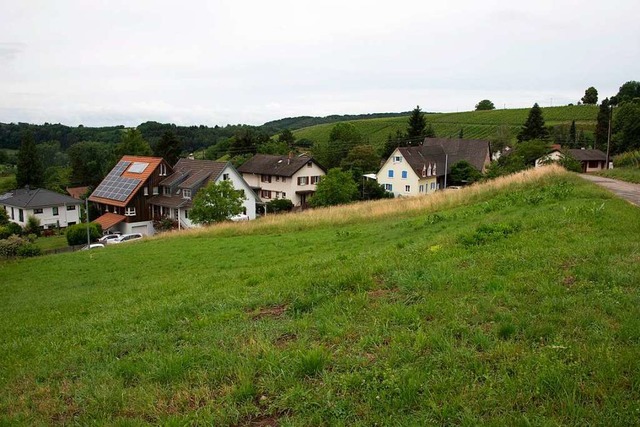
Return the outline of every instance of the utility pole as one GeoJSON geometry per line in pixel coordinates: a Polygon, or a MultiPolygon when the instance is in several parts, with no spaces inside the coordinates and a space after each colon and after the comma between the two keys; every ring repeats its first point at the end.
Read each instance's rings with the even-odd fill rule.
{"type": "Polygon", "coordinates": [[[90,239],[89,217],[88,201],[88,197],[86,197],[85,200],[85,212],[86,220],[87,240],[87,249],[90,249],[91,242],[90,239]]]}
{"type": "Polygon", "coordinates": [[[606,159],[606,169],[609,169],[610,155],[610,145],[611,135],[612,121],[612,117],[613,105],[610,105],[610,110],[608,128],[607,146],[606,159]]]}
{"type": "Polygon", "coordinates": [[[448,188],[447,187],[447,180],[448,162],[448,154],[445,154],[445,167],[444,184],[444,189],[448,188]]]}

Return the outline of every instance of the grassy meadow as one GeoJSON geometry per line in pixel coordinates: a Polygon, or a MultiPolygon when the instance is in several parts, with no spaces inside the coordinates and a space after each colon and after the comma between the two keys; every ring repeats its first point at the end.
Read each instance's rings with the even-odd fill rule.
{"type": "Polygon", "coordinates": [[[587,182],[556,167],[547,167],[457,191],[444,191],[431,196],[360,203],[163,236],[97,250],[0,263],[0,425],[86,424],[133,425],[430,425],[637,425],[640,414],[640,227],[638,209],[587,182]]]}
{"type": "Polygon", "coordinates": [[[598,172],[598,175],[609,178],[640,184],[640,168],[630,167],[621,167],[598,172]]]}
{"type": "MultiPolygon", "coordinates": [[[[504,110],[476,111],[453,113],[431,114],[426,115],[427,122],[432,125],[438,137],[450,137],[457,138],[462,127],[465,139],[489,139],[495,137],[499,127],[506,127],[514,139],[527,118],[530,109],[502,109],[504,110]]],[[[597,106],[581,105],[579,106],[545,107],[541,109],[547,126],[564,124],[570,125],[572,120],[576,120],[577,130],[594,131],[597,114],[597,106]]],[[[350,121],[371,144],[377,147],[384,145],[389,134],[395,135],[396,130],[406,131],[408,117],[396,117],[350,121]]],[[[293,132],[297,140],[302,138],[320,142],[328,141],[329,135],[335,123],[302,128],[293,132]]]]}

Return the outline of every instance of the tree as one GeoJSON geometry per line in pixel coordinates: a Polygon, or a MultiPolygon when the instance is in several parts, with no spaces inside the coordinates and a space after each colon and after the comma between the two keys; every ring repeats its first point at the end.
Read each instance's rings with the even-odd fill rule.
{"type": "Polygon", "coordinates": [[[0,226],[3,226],[9,223],[9,218],[6,210],[4,209],[0,209],[0,226]]]}
{"type": "Polygon", "coordinates": [[[81,185],[88,185],[97,186],[116,163],[112,144],[88,141],[76,143],[67,150],[72,171],[71,174],[71,180],[74,184],[81,185]]]}
{"type": "Polygon", "coordinates": [[[33,234],[40,237],[41,231],[40,227],[41,223],[40,219],[32,215],[29,215],[26,222],[24,229],[24,232],[26,235],[33,234]]]}
{"type": "Polygon", "coordinates": [[[182,150],[182,144],[176,136],[173,131],[169,130],[164,132],[158,143],[155,148],[154,155],[158,157],[164,158],[171,166],[175,165],[178,161],[180,157],[182,150]]]}
{"type": "Polygon", "coordinates": [[[144,140],[141,132],[136,129],[128,129],[122,136],[121,141],[116,148],[116,153],[120,156],[126,155],[143,156],[152,156],[152,151],[149,143],[144,140]]]}
{"type": "Polygon", "coordinates": [[[571,147],[575,147],[576,146],[577,140],[576,127],[575,120],[573,120],[569,130],[569,138],[568,142],[571,147]]]}
{"type": "Polygon", "coordinates": [[[470,184],[475,182],[479,180],[482,176],[481,172],[474,167],[467,160],[462,160],[457,162],[451,166],[451,170],[449,176],[451,183],[455,185],[462,184],[470,184]]]}
{"type": "Polygon", "coordinates": [[[396,130],[395,136],[391,134],[388,135],[387,140],[384,146],[381,155],[382,159],[385,160],[394,152],[396,148],[401,147],[404,141],[404,136],[400,130],[396,130]]]}
{"type": "Polygon", "coordinates": [[[351,171],[355,175],[361,175],[364,173],[374,172],[378,170],[380,166],[380,159],[372,145],[358,145],[349,151],[346,157],[341,161],[341,168],[346,171],[351,171]]]}
{"type": "Polygon", "coordinates": [[[461,127],[458,134],[458,139],[463,139],[464,135],[464,131],[463,127],[461,127]]]}
{"type": "Polygon", "coordinates": [[[243,201],[246,199],[242,190],[236,190],[230,181],[225,180],[218,183],[212,181],[206,186],[199,190],[193,200],[193,206],[190,212],[190,219],[195,223],[208,225],[217,222],[221,222],[226,220],[230,217],[241,213],[243,209],[243,201]]]}
{"type": "Polygon", "coordinates": [[[609,125],[610,115],[610,102],[608,98],[605,98],[600,105],[598,110],[596,126],[595,133],[595,148],[600,149],[606,149],[608,138],[609,125]]]}
{"type": "Polygon", "coordinates": [[[322,179],[316,186],[316,191],[310,201],[310,206],[315,207],[328,206],[348,203],[354,200],[357,195],[357,186],[350,173],[343,171],[338,168],[332,168],[322,179]]]}
{"type": "Polygon", "coordinates": [[[427,123],[426,124],[426,119],[424,114],[421,110],[419,106],[415,106],[417,107],[412,111],[410,116],[408,120],[408,127],[406,135],[407,139],[414,143],[420,143],[424,137],[427,123]]]}
{"type": "Polygon", "coordinates": [[[289,148],[293,147],[293,146],[295,142],[295,138],[292,132],[288,129],[284,129],[279,135],[278,140],[278,142],[282,142],[286,144],[289,148]]]}
{"type": "Polygon", "coordinates": [[[493,102],[487,99],[483,99],[479,103],[475,105],[475,111],[494,110],[495,106],[493,102]]]}
{"type": "Polygon", "coordinates": [[[429,123],[426,128],[425,131],[424,137],[427,138],[435,138],[436,136],[435,130],[433,128],[432,124],[429,123]]]}
{"type": "MultiPolygon", "coordinates": [[[[67,227],[66,234],[66,238],[69,246],[87,244],[87,224],[76,224],[71,226],[67,227]]],[[[89,223],[89,229],[90,241],[95,241],[99,239],[102,235],[102,228],[99,224],[93,223],[89,223]]]]}
{"type": "Polygon", "coordinates": [[[549,138],[549,132],[545,125],[545,122],[539,104],[535,103],[530,111],[527,119],[517,137],[519,142],[532,140],[536,139],[545,140],[549,138]]]}
{"type": "Polygon", "coordinates": [[[292,201],[288,199],[275,199],[266,203],[267,211],[269,213],[274,213],[289,212],[293,209],[294,205],[292,201]]]}
{"type": "Polygon", "coordinates": [[[18,153],[16,179],[18,188],[28,185],[34,188],[38,188],[44,186],[44,170],[42,162],[36,146],[33,134],[29,130],[23,134],[20,149],[18,153]]]}
{"type": "Polygon", "coordinates": [[[338,167],[343,158],[345,158],[349,151],[354,147],[362,144],[363,140],[362,136],[355,126],[350,123],[346,123],[342,122],[335,125],[330,132],[329,139],[326,149],[326,159],[322,164],[328,168],[338,167]]]}
{"type": "Polygon", "coordinates": [[[636,98],[640,98],[640,82],[636,81],[628,81],[620,87],[618,92],[612,99],[614,105],[619,105],[625,102],[631,101],[636,98]]]}
{"type": "Polygon", "coordinates": [[[588,104],[593,105],[597,104],[598,98],[598,91],[593,87],[589,87],[589,88],[585,90],[585,94],[581,99],[582,103],[584,104],[588,104]]]}
{"type": "Polygon", "coordinates": [[[357,180],[358,189],[357,196],[358,200],[374,200],[386,198],[393,198],[394,196],[393,192],[386,191],[384,187],[375,180],[364,179],[357,180]]]}
{"type": "Polygon", "coordinates": [[[616,109],[612,125],[612,134],[611,153],[614,154],[640,149],[640,100],[624,102],[616,109]]]}

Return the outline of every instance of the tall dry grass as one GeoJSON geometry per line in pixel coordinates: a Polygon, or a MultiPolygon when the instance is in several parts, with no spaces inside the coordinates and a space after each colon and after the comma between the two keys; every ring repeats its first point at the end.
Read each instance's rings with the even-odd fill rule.
{"type": "Polygon", "coordinates": [[[272,232],[292,231],[328,225],[342,225],[369,220],[381,219],[415,213],[428,213],[455,207],[474,202],[488,194],[516,186],[537,182],[549,177],[567,174],[566,170],[556,164],[530,169],[511,175],[502,177],[483,183],[479,183],[457,190],[448,190],[422,196],[369,201],[337,206],[307,210],[299,213],[290,213],[266,216],[254,221],[239,223],[226,222],[205,227],[167,233],[161,236],[166,237],[208,235],[233,235],[272,232]]]}

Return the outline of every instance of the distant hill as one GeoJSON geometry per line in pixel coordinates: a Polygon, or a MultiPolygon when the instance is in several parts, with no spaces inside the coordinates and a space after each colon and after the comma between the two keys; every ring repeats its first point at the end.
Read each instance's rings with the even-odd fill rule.
{"type": "Polygon", "coordinates": [[[294,130],[317,125],[334,123],[343,121],[362,120],[382,118],[404,117],[409,115],[411,112],[400,112],[398,113],[376,113],[352,115],[331,115],[323,117],[302,116],[279,119],[265,123],[262,127],[277,130],[281,130],[285,129],[294,130]]]}
{"type": "MultiPolygon", "coordinates": [[[[514,139],[528,115],[530,108],[511,109],[484,111],[477,111],[454,113],[431,113],[426,115],[427,122],[432,125],[438,137],[457,137],[462,128],[464,138],[477,139],[492,139],[496,134],[499,127],[506,127],[514,139]]],[[[572,120],[576,120],[577,129],[590,133],[595,129],[598,107],[590,105],[547,107],[542,109],[547,126],[570,125],[572,120]]],[[[369,143],[378,147],[383,145],[389,134],[395,134],[397,130],[405,132],[409,113],[399,116],[353,120],[345,120],[355,125],[369,143]]],[[[292,133],[298,139],[306,139],[320,142],[327,141],[333,124],[321,124],[296,130],[292,133]]]]}

